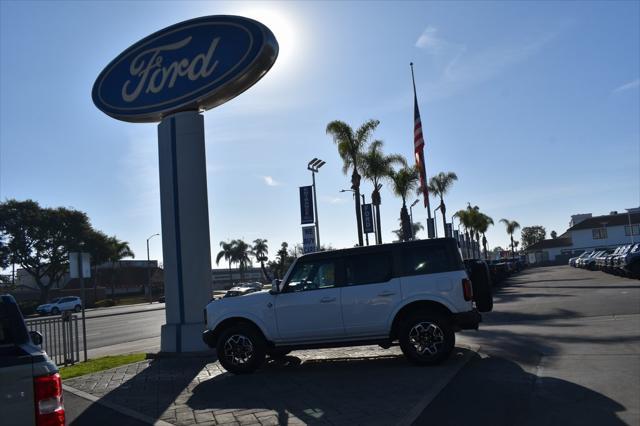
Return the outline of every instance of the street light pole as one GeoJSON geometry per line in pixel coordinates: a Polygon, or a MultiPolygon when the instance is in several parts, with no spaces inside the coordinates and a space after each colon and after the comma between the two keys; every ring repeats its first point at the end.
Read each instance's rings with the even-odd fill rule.
{"type": "Polygon", "coordinates": [[[319,222],[319,216],[317,206],[317,200],[315,179],[315,175],[319,170],[326,162],[317,158],[313,158],[308,164],[307,169],[312,172],[312,179],[313,193],[315,216],[315,221],[316,243],[316,247],[318,252],[320,249],[320,245],[319,222]]]}
{"type": "Polygon", "coordinates": [[[147,263],[146,267],[147,273],[147,289],[149,293],[148,299],[150,304],[152,303],[152,292],[150,282],[150,258],[149,243],[150,239],[154,237],[154,236],[158,236],[161,234],[157,233],[152,235],[146,239],[147,257],[147,263]]]}
{"type": "Polygon", "coordinates": [[[410,211],[411,232],[411,236],[413,240],[415,237],[414,230],[413,232],[413,227],[414,221],[413,223],[412,208],[421,200],[418,198],[411,204],[409,209],[410,211]]]}

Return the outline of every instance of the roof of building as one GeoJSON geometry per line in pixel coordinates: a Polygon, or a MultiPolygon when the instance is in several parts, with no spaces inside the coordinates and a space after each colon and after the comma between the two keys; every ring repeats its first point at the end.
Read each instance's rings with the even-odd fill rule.
{"type": "Polygon", "coordinates": [[[568,231],[572,231],[605,227],[628,225],[630,221],[635,224],[640,222],[640,213],[623,213],[619,214],[598,216],[586,219],[578,223],[569,229],[568,231]]]}
{"type": "Polygon", "coordinates": [[[527,247],[526,251],[530,251],[548,249],[552,248],[565,247],[572,246],[572,242],[571,238],[557,238],[555,239],[546,239],[538,242],[528,247],[527,247]]]}

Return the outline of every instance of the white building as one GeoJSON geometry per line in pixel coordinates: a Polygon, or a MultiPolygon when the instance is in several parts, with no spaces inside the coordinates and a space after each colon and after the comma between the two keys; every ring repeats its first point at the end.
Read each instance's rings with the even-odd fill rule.
{"type": "Polygon", "coordinates": [[[570,222],[570,228],[563,234],[559,238],[541,241],[527,248],[530,261],[535,260],[536,263],[545,262],[552,262],[563,263],[573,256],[596,249],[611,249],[622,245],[640,241],[640,208],[634,208],[622,213],[614,211],[607,215],[597,216],[590,214],[573,215],[570,222]]]}

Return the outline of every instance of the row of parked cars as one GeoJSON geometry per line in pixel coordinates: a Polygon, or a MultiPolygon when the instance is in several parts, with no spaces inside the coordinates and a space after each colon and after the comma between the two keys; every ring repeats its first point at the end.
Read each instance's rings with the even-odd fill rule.
{"type": "Polygon", "coordinates": [[[575,267],[592,270],[600,270],[608,273],[635,278],[640,278],[640,243],[634,243],[620,246],[614,249],[608,249],[594,250],[583,253],[579,256],[569,259],[569,265],[575,267]]]}
{"type": "Polygon", "coordinates": [[[488,262],[489,269],[494,287],[502,282],[502,281],[515,273],[522,271],[527,265],[524,255],[520,257],[506,258],[494,260],[488,262]]]}

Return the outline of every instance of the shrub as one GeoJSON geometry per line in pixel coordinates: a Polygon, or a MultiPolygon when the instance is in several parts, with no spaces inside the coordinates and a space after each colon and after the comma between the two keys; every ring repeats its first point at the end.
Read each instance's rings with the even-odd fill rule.
{"type": "Polygon", "coordinates": [[[38,302],[32,301],[23,301],[18,303],[19,306],[23,316],[31,315],[36,313],[36,309],[39,304],[38,302]]]}
{"type": "Polygon", "coordinates": [[[95,304],[96,307],[110,307],[115,305],[116,304],[114,300],[112,299],[104,299],[102,300],[96,301],[95,304]]]}

